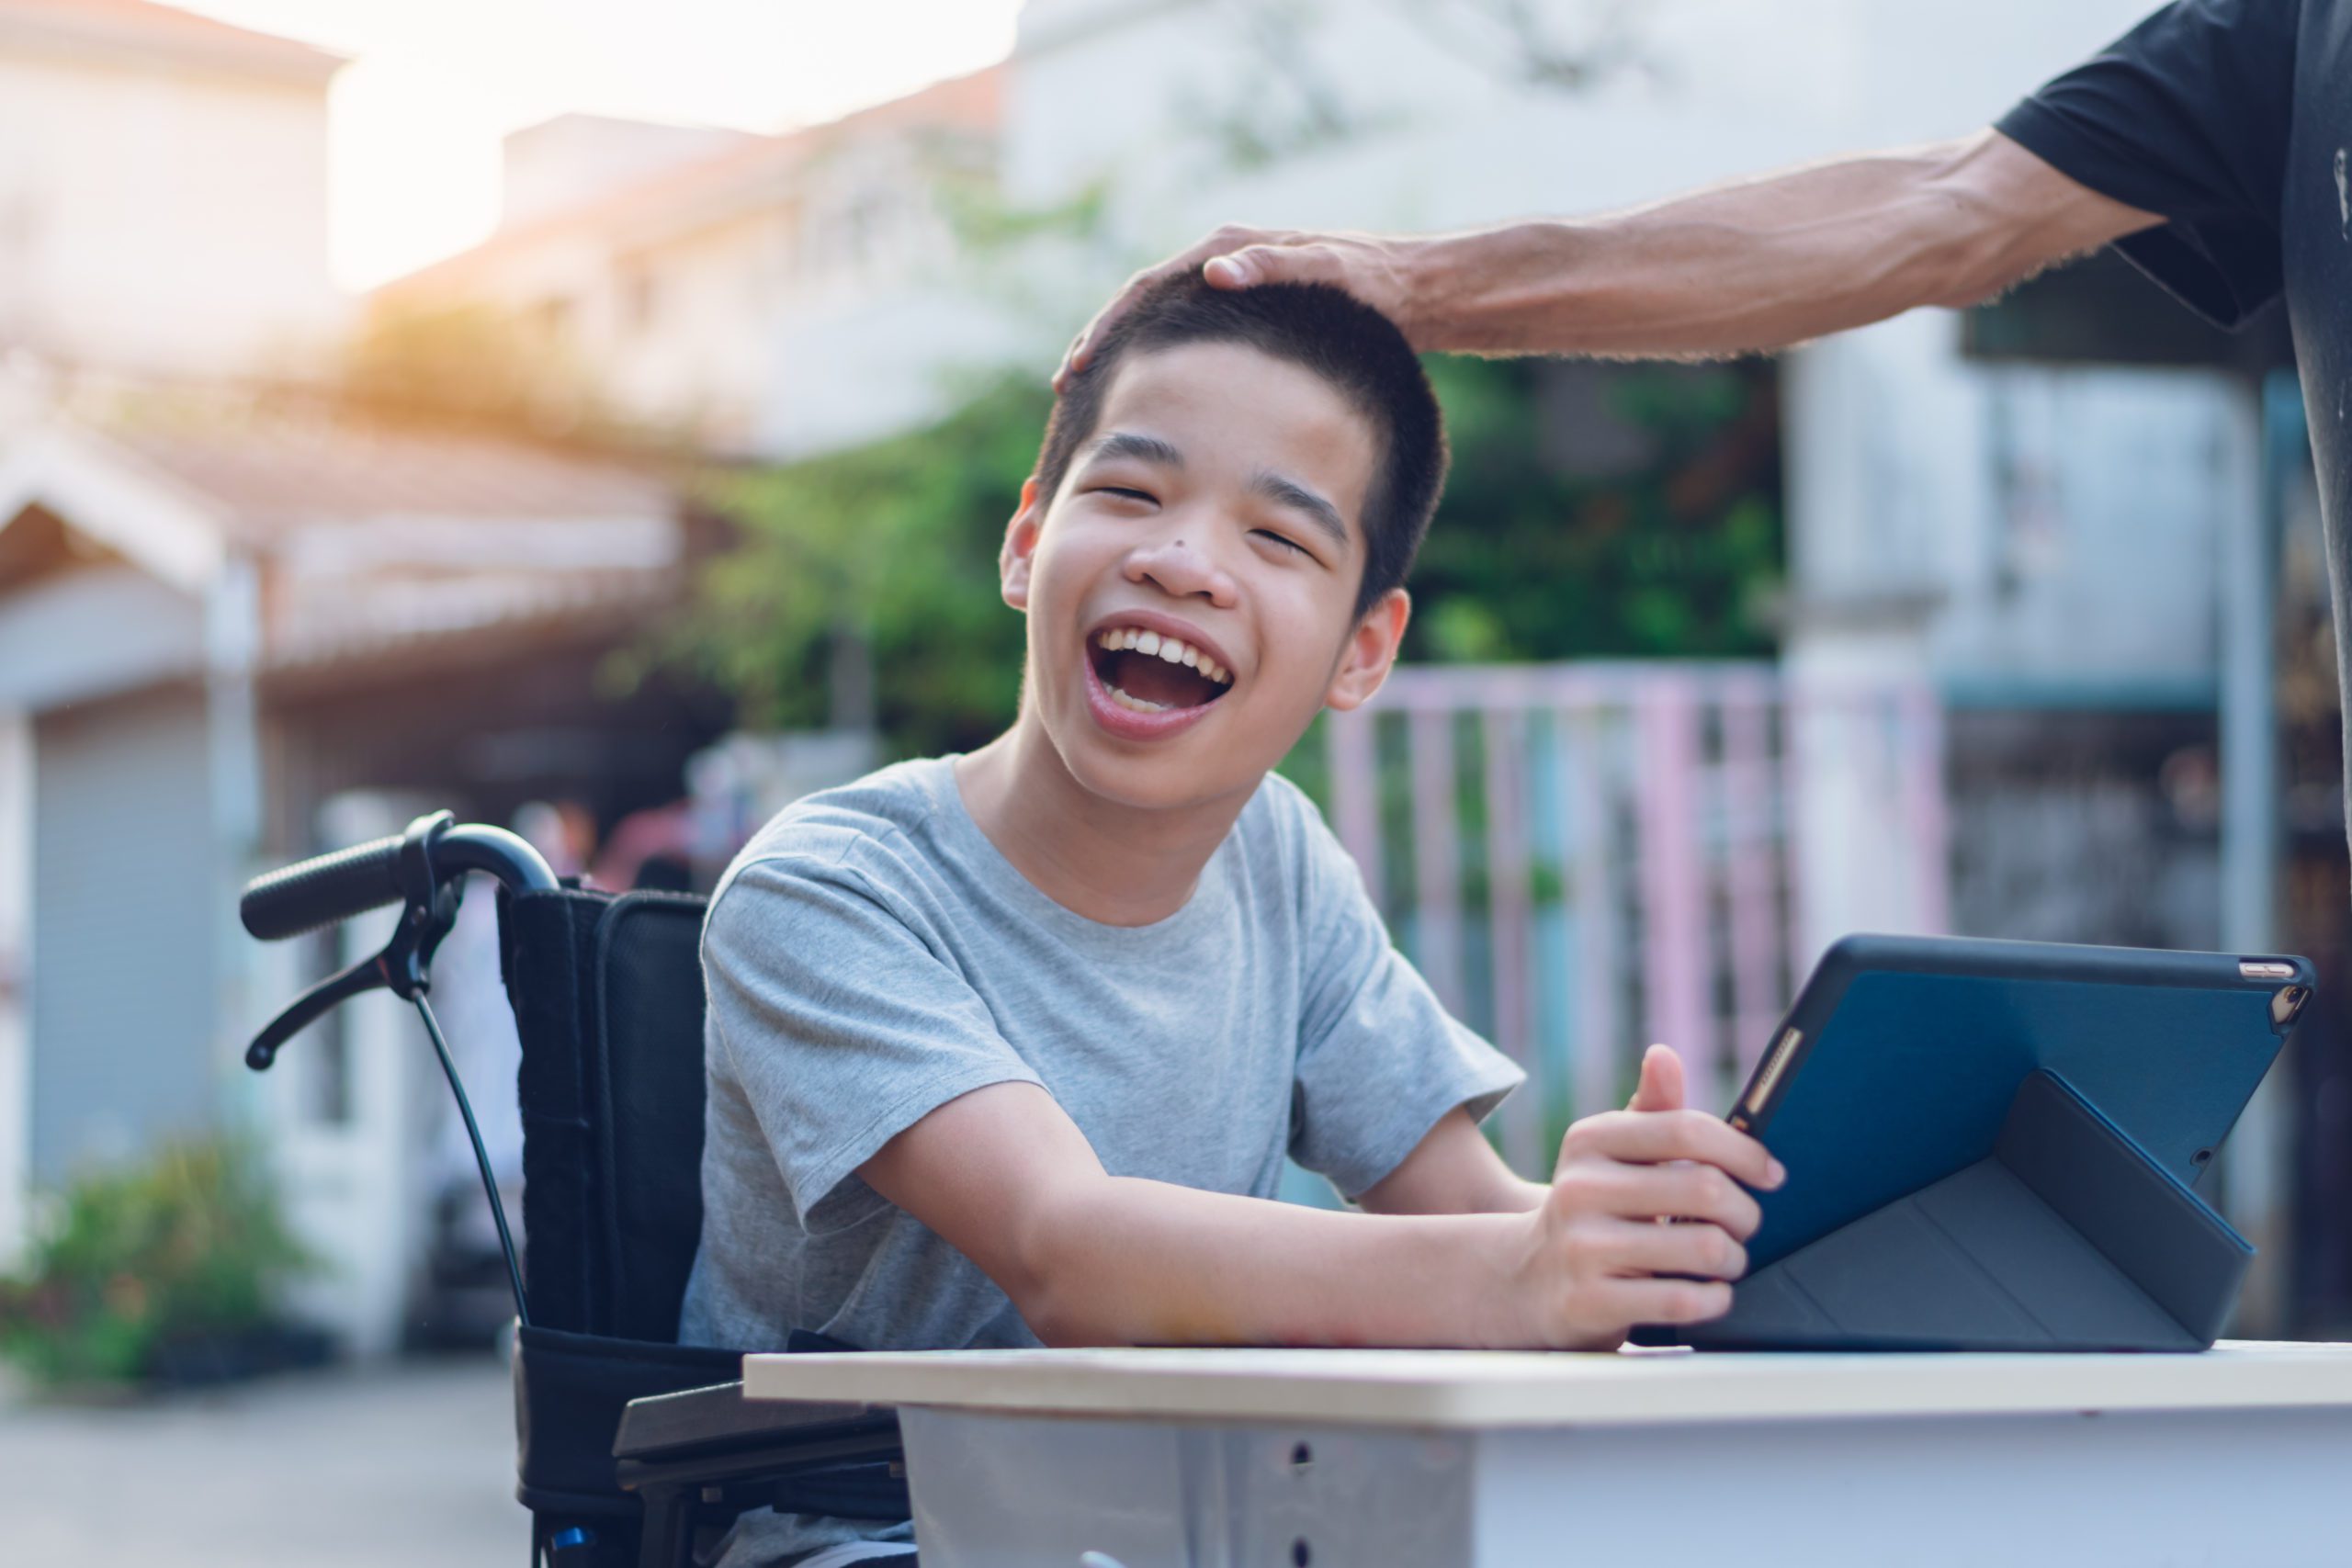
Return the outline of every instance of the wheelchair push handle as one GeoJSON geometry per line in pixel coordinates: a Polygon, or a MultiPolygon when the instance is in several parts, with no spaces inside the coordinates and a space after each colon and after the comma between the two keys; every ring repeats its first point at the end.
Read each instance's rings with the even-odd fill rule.
{"type": "Polygon", "coordinates": [[[402,899],[398,869],[403,836],[391,835],[306,860],[258,877],[248,885],[240,902],[240,916],[245,930],[257,940],[278,941],[302,934],[402,899]]]}
{"type": "Polygon", "coordinates": [[[286,940],[413,897],[419,881],[436,886],[471,871],[490,874],[512,891],[547,891],[558,886],[553,873],[527,841],[503,829],[481,825],[453,825],[447,812],[418,819],[404,834],[388,836],[306,860],[254,879],[240,900],[240,919],[250,935],[264,941],[286,940]]]}
{"type": "Polygon", "coordinates": [[[530,1323],[522,1274],[491,1162],[454,1061],[427,1001],[432,958],[455,924],[467,873],[486,873],[513,893],[554,892],[560,885],[543,858],[521,837],[497,827],[456,824],[450,812],[439,811],[417,818],[405,831],[300,863],[254,880],[240,899],[240,916],[247,931],[260,940],[282,940],[396,902],[406,907],[381,952],[316,982],[264,1028],[246,1049],[245,1064],[255,1072],[269,1069],[281,1047],[317,1019],[348,999],[373,990],[387,990],[416,1008],[465,1124],[500,1239],[520,1322],[530,1323]]]}

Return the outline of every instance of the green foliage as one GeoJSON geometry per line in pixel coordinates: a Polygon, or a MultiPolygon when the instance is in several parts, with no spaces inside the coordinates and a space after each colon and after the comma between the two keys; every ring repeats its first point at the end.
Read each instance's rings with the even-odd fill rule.
{"type": "Polygon", "coordinates": [[[45,1382],[131,1382],[149,1372],[159,1348],[184,1337],[254,1327],[268,1321],[278,1287],[311,1263],[288,1230],[258,1152],[242,1140],[212,1139],[168,1145],[144,1165],[83,1177],[68,1188],[31,1252],[28,1269],[19,1280],[0,1280],[0,1348],[45,1382]]]}
{"type": "Polygon", "coordinates": [[[707,498],[738,526],[738,543],[707,567],[677,648],[685,660],[738,697],[743,722],[757,727],[812,727],[827,721],[829,660],[841,654],[846,634],[872,655],[877,725],[897,754],[929,754],[978,745],[1004,728],[1016,710],[1024,643],[1023,619],[1002,604],[997,590],[997,552],[1035,457],[1050,400],[1033,377],[994,387],[933,427],[846,452],[713,479],[707,498]]]}
{"type": "Polygon", "coordinates": [[[1649,447],[1645,460],[1608,478],[1575,473],[1551,457],[1562,414],[1545,415],[1541,378],[1555,370],[1543,362],[1431,358],[1429,367],[1446,410],[1454,458],[1445,497],[1411,582],[1418,611],[1405,650],[1408,659],[1488,662],[1605,657],[1738,657],[1769,654],[1772,646],[1756,611],[1781,574],[1781,542],[1772,373],[1770,366],[1626,367],[1609,371],[1605,416],[1649,447]]]}

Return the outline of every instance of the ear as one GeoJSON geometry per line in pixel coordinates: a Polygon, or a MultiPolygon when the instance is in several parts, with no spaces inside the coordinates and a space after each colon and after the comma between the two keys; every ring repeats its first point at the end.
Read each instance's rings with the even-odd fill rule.
{"type": "Polygon", "coordinates": [[[1009,523],[1000,555],[1001,592],[1005,603],[1014,609],[1027,610],[1032,562],[1042,526],[1042,511],[1036,477],[1033,474],[1023,481],[1017,511],[1009,523]]]}
{"type": "Polygon", "coordinates": [[[1345,712],[1359,707],[1378,691],[1394,663],[1410,615],[1410,598],[1403,588],[1395,588],[1384,594],[1359,620],[1343,647],[1325,698],[1325,705],[1345,712]]]}

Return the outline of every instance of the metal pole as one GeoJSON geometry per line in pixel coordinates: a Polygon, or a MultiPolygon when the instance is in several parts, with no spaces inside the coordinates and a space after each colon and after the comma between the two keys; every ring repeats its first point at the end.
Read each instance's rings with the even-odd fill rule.
{"type": "MultiPolygon", "coordinates": [[[[2267,374],[2259,388],[2258,496],[2251,530],[2220,538],[2221,933],[2225,949],[2245,954],[2270,953],[2278,946],[2279,785],[2276,711],[2276,607],[2288,484],[2309,462],[2303,403],[2294,374],[2281,370],[2267,374]]],[[[2283,1322],[2290,1146],[2283,1081],[2275,1072],[2251,1101],[2229,1141],[2223,1178],[2231,1216],[2262,1251],[2239,1313],[2242,1325],[2275,1333],[2283,1322]]]]}

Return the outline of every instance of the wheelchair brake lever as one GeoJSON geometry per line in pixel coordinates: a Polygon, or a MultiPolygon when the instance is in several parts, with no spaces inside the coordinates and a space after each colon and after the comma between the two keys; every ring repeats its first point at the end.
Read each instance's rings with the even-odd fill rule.
{"type": "Polygon", "coordinates": [[[244,1055],[245,1066],[255,1072],[268,1070],[281,1046],[324,1013],[350,998],[374,989],[390,988],[382,953],[356,964],[319,982],[301,994],[256,1035],[244,1055]]]}
{"type": "Polygon", "coordinates": [[[254,1038],[244,1055],[245,1065],[254,1071],[268,1070],[280,1048],[292,1037],[335,1006],[373,989],[387,989],[404,1000],[414,1001],[430,990],[430,962],[453,926],[462,895],[462,879],[436,886],[428,859],[416,877],[426,902],[411,901],[383,951],[321,981],[297,998],[254,1038]]]}

